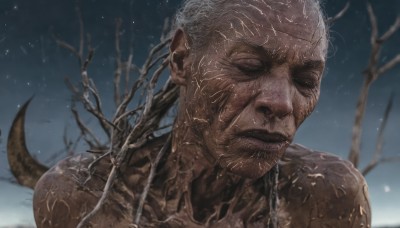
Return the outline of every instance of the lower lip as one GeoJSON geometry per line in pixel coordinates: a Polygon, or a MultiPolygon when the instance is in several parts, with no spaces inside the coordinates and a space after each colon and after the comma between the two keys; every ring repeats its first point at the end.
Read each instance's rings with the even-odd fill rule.
{"type": "Polygon", "coordinates": [[[247,149],[251,150],[264,151],[268,153],[273,153],[282,151],[288,144],[287,142],[268,142],[252,137],[241,137],[237,139],[237,142],[247,149]]]}

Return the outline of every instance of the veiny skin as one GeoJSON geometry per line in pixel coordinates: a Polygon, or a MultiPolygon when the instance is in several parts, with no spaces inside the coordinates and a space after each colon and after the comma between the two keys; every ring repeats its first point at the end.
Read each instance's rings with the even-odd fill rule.
{"type": "MultiPolygon", "coordinates": [[[[171,74],[174,82],[181,86],[181,92],[178,116],[174,125],[172,146],[161,163],[146,202],[140,227],[269,227],[269,187],[264,180],[264,175],[279,162],[278,209],[279,227],[308,227],[312,228],[331,227],[351,228],[370,227],[370,209],[366,184],[361,174],[348,162],[326,153],[312,151],[299,145],[289,145],[298,127],[314,108],[319,95],[320,83],[324,67],[327,45],[324,34],[325,30],[321,17],[307,0],[281,4],[273,1],[231,1],[226,5],[230,13],[222,16],[216,23],[208,45],[200,50],[191,49],[191,40],[183,30],[178,29],[171,45],[171,74]]],[[[111,165],[108,160],[102,160],[91,179],[84,183],[88,176],[86,167],[94,158],[89,155],[82,155],[63,160],[47,172],[36,185],[33,203],[37,227],[75,227],[87,212],[92,209],[101,195],[111,165]]],[[[90,224],[94,227],[131,227],[151,163],[165,140],[165,136],[152,141],[134,153],[128,166],[123,168],[104,206],[90,224]]]]}

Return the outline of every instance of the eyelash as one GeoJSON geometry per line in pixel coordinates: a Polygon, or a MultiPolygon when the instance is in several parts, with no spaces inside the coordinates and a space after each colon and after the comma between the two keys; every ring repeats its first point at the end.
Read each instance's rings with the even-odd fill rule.
{"type": "Polygon", "coordinates": [[[308,79],[304,78],[294,77],[293,80],[296,84],[304,88],[309,89],[314,89],[318,86],[318,82],[316,82],[316,81],[312,79],[308,79]]]}

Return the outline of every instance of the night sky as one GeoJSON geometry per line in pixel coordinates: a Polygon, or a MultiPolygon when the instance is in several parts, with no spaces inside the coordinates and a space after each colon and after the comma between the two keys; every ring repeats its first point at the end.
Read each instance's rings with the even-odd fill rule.
{"type": "MultiPolygon", "coordinates": [[[[70,110],[70,101],[71,95],[64,83],[64,78],[68,77],[76,83],[79,79],[78,61],[67,51],[57,46],[53,38],[53,34],[74,45],[78,44],[79,30],[73,0],[40,0],[32,1],[0,0],[0,128],[2,132],[0,139],[0,176],[4,178],[10,177],[5,152],[8,131],[14,116],[22,104],[34,94],[34,99],[29,109],[26,124],[27,143],[30,151],[43,163],[51,166],[55,161],[49,161],[52,154],[62,151],[64,147],[63,141],[64,129],[67,129],[67,134],[72,140],[78,136],[70,110]]],[[[370,26],[366,11],[365,0],[353,0],[349,12],[332,26],[329,59],[322,84],[320,100],[313,114],[299,129],[295,141],[313,149],[330,152],[347,159],[351,139],[351,131],[354,120],[356,102],[362,82],[362,72],[367,65],[370,49],[370,26]]],[[[135,63],[142,64],[150,45],[157,44],[165,16],[172,16],[180,3],[180,0],[113,0],[83,0],[82,9],[86,32],[90,33],[96,51],[93,63],[90,67],[89,72],[104,98],[105,113],[110,113],[114,107],[112,103],[112,84],[114,64],[114,41],[115,19],[119,17],[123,19],[122,41],[123,57],[127,55],[132,34],[135,63]]],[[[391,93],[395,93],[394,103],[385,132],[384,156],[400,156],[400,80],[400,67],[396,67],[377,80],[371,88],[363,128],[361,168],[368,163],[374,150],[379,125],[391,93]]],[[[400,224],[400,162],[384,163],[366,176],[369,187],[373,213],[373,225],[400,224]]],[[[32,191],[3,181],[0,184],[0,227],[12,224],[34,224],[31,206],[32,191]]],[[[381,35],[395,20],[396,16],[400,16],[400,0],[371,0],[377,16],[381,35]]],[[[384,46],[380,62],[384,63],[400,53],[400,30],[384,46]]],[[[345,5],[346,0],[324,0],[325,12],[331,17],[345,5]]],[[[87,115],[83,117],[86,122],[92,123],[87,115]]],[[[85,147],[81,145],[80,150],[84,151],[85,147]]]]}

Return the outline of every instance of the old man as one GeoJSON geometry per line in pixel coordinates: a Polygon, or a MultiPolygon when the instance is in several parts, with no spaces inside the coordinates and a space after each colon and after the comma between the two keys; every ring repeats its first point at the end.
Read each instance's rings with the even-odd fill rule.
{"type": "MultiPolygon", "coordinates": [[[[323,74],[328,46],[327,30],[318,0],[187,0],[177,15],[176,31],[170,46],[170,67],[172,80],[180,87],[179,109],[172,132],[172,143],[158,169],[143,210],[143,217],[139,224],[134,224],[134,218],[150,165],[167,136],[156,138],[135,153],[115,184],[105,204],[89,223],[91,227],[212,227],[303,227],[320,228],[324,227],[349,228],[370,227],[370,210],[366,183],[358,171],[348,162],[326,153],[315,152],[298,145],[291,145],[296,130],[315,107],[319,96],[321,79],[323,74]]],[[[110,166],[109,161],[103,159],[89,181],[84,183],[87,177],[86,168],[94,158],[88,155],[82,155],[62,160],[44,175],[36,185],[33,203],[37,227],[76,227],[85,215],[92,210],[101,195],[110,166]]]]}

